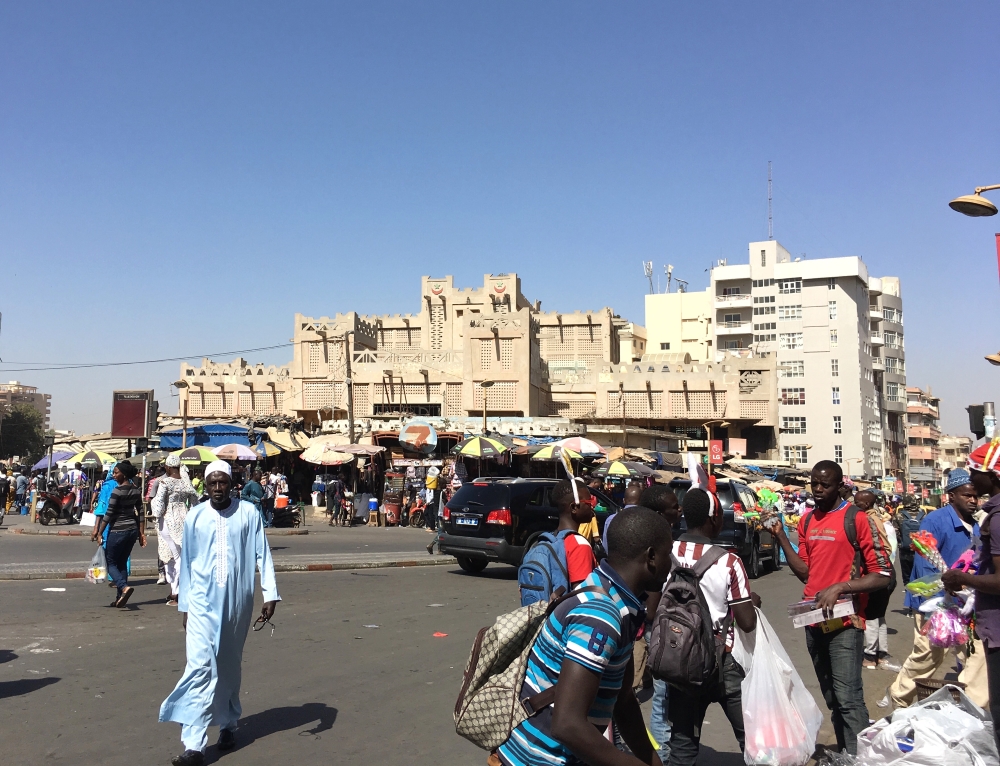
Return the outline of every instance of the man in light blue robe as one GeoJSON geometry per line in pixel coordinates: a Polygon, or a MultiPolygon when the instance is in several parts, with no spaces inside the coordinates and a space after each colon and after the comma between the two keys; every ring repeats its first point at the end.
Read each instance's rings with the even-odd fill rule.
{"type": "Polygon", "coordinates": [[[279,599],[272,561],[260,514],[251,503],[230,497],[231,479],[230,466],[221,460],[208,465],[205,476],[210,500],[192,508],[185,519],[179,578],[179,610],[184,616],[187,662],[182,678],[160,708],[159,720],[181,723],[184,752],[172,760],[173,766],[201,766],[204,762],[208,726],[220,726],[219,750],[228,750],[235,746],[235,732],[241,712],[240,697],[242,650],[253,619],[255,568],[259,569],[264,603],[259,620],[270,620],[279,599]]]}

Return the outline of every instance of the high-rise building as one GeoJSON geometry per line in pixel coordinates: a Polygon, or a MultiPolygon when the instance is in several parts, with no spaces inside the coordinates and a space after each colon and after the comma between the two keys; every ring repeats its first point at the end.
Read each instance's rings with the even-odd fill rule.
{"type": "MultiPolygon", "coordinates": [[[[793,465],[809,465],[825,458],[840,463],[847,474],[870,477],[882,476],[886,469],[883,418],[885,375],[876,376],[873,359],[882,355],[875,349],[886,345],[878,325],[886,322],[881,305],[883,284],[891,284],[895,293],[885,306],[893,310],[893,358],[902,360],[901,303],[898,278],[872,279],[862,259],[856,256],[819,259],[795,258],[775,240],[749,243],[749,262],[737,265],[721,261],[712,269],[707,298],[710,302],[707,348],[715,349],[708,357],[718,362],[737,357],[771,357],[777,361],[779,413],[778,455],[793,465]]],[[[686,318],[690,324],[695,312],[675,308],[650,314],[660,296],[647,296],[646,326],[649,346],[683,344],[692,331],[681,328],[686,318]]],[[[901,361],[896,363],[893,381],[902,381],[902,388],[893,388],[897,418],[903,417],[905,380],[901,361]]],[[[902,462],[901,428],[899,461],[902,462]]]]}
{"type": "Polygon", "coordinates": [[[910,482],[922,489],[932,490],[940,487],[941,470],[938,464],[941,433],[938,426],[939,414],[939,398],[932,395],[930,389],[925,391],[917,387],[907,387],[906,392],[906,410],[910,482]]]}
{"type": "Polygon", "coordinates": [[[877,409],[881,414],[883,445],[883,475],[899,478],[905,478],[908,459],[905,422],[906,390],[902,303],[899,279],[894,277],[871,277],[869,283],[872,359],[872,369],[875,381],[877,409]]]}
{"type": "Polygon", "coordinates": [[[966,468],[968,456],[971,451],[972,439],[964,436],[941,435],[938,445],[938,467],[943,481],[954,468],[966,468]]]}
{"type": "Polygon", "coordinates": [[[25,404],[32,407],[43,416],[43,428],[48,430],[50,424],[51,402],[51,395],[38,392],[37,387],[24,385],[15,380],[5,384],[0,384],[0,414],[9,411],[12,406],[19,404],[25,404]]]}

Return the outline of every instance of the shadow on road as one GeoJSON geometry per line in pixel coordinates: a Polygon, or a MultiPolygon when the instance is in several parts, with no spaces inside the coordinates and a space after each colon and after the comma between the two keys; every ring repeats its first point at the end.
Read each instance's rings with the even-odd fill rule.
{"type": "Polygon", "coordinates": [[[57,677],[46,677],[35,679],[26,679],[11,681],[0,682],[0,699],[4,699],[27,694],[45,687],[60,681],[61,679],[57,677]]]}
{"type": "Polygon", "coordinates": [[[469,573],[459,569],[449,570],[450,573],[466,577],[516,581],[517,579],[517,569],[516,567],[500,564],[488,566],[483,572],[476,573],[469,573]]]}
{"type": "Polygon", "coordinates": [[[713,766],[744,766],[744,756],[740,753],[725,753],[717,751],[710,747],[702,744],[699,751],[699,762],[710,764],[713,766]]]}
{"type": "Polygon", "coordinates": [[[2,664],[17,658],[18,656],[13,650],[0,650],[0,664],[2,664]]]}
{"type": "Polygon", "coordinates": [[[337,709],[330,707],[323,703],[308,703],[295,707],[291,706],[274,708],[249,716],[240,720],[237,734],[239,747],[244,747],[259,739],[275,733],[299,728],[311,723],[317,722],[312,728],[298,732],[299,736],[314,736],[333,727],[338,713],[337,709]]]}

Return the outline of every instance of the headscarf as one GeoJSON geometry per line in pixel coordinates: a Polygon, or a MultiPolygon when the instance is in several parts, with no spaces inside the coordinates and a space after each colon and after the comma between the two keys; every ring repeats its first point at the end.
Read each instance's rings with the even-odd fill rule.
{"type": "Polygon", "coordinates": [[[204,475],[206,479],[214,472],[220,472],[224,473],[228,476],[232,477],[232,470],[230,465],[226,462],[222,460],[217,460],[209,463],[205,470],[204,475]]]}
{"type": "Polygon", "coordinates": [[[1000,437],[995,437],[989,442],[981,445],[968,456],[967,463],[969,469],[984,472],[993,472],[1000,475],[1000,469],[997,468],[998,459],[1000,459],[1000,437]]]}
{"type": "Polygon", "coordinates": [[[169,468],[174,468],[179,467],[181,463],[179,455],[173,453],[168,455],[165,461],[165,466],[169,468]]]}

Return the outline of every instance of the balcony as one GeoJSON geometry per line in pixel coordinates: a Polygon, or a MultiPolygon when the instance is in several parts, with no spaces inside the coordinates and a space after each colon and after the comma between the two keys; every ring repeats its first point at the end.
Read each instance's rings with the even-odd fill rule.
{"type": "Polygon", "coordinates": [[[871,361],[872,361],[872,369],[875,371],[879,371],[884,372],[885,368],[884,359],[881,357],[873,357],[871,361]]]}
{"type": "Polygon", "coordinates": [[[871,322],[881,322],[883,319],[883,314],[881,310],[875,307],[870,307],[869,314],[869,318],[871,322]]]}
{"type": "Polygon", "coordinates": [[[726,309],[753,306],[751,294],[738,294],[736,295],[717,295],[715,298],[715,307],[718,309],[726,309]]]}
{"type": "Polygon", "coordinates": [[[872,332],[870,341],[873,346],[878,346],[880,347],[884,345],[884,341],[881,332],[872,332]]]}
{"type": "Polygon", "coordinates": [[[715,329],[717,335],[732,335],[751,334],[753,331],[753,322],[718,322],[715,329]]]}

